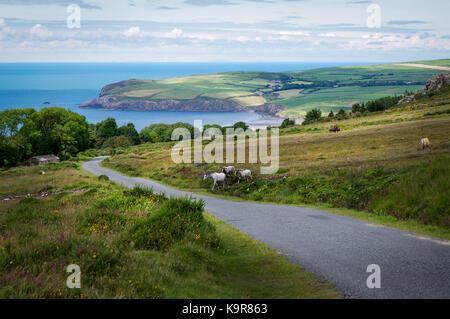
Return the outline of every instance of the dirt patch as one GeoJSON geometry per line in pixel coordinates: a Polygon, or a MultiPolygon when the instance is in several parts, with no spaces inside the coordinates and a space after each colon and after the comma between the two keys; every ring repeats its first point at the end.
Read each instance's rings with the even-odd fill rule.
{"type": "Polygon", "coordinates": [[[439,70],[446,71],[450,71],[450,67],[438,66],[429,65],[413,63],[400,63],[395,65],[404,66],[412,67],[425,68],[439,70]]]}

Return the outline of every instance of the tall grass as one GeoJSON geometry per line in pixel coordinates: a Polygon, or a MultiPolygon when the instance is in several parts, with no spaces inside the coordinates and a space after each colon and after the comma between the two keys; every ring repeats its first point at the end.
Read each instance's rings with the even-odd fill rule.
{"type": "Polygon", "coordinates": [[[314,276],[291,264],[281,255],[207,215],[204,211],[204,203],[190,198],[167,198],[148,189],[138,188],[130,190],[122,188],[107,180],[90,177],[72,168],[62,166],[43,175],[31,168],[24,168],[19,172],[3,175],[0,179],[8,181],[9,187],[0,187],[1,191],[12,199],[8,201],[0,201],[0,298],[229,298],[338,297],[337,293],[329,285],[319,283],[314,276]],[[81,269],[81,289],[69,289],[66,285],[67,274],[66,269],[69,264],[79,265],[81,269]],[[24,198],[15,196],[31,189],[36,190],[46,187],[48,178],[52,178],[54,187],[65,191],[53,195],[53,188],[47,191],[52,195],[39,199],[39,193],[33,193],[24,198]],[[260,282],[277,282],[278,289],[274,290],[260,282]],[[277,267],[266,267],[275,262],[277,267]]]}
{"type": "Polygon", "coordinates": [[[423,163],[418,167],[413,167],[408,170],[406,174],[402,175],[396,183],[390,187],[372,197],[368,205],[371,211],[377,214],[384,215],[392,215],[399,219],[414,219],[426,224],[433,224],[448,227],[450,227],[450,198],[449,194],[450,186],[450,164],[448,158],[441,158],[428,161],[423,163]]]}

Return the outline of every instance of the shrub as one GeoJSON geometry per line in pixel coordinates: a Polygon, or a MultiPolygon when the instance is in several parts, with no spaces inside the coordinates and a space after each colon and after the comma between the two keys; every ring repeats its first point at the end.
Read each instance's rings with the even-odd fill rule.
{"type": "Polygon", "coordinates": [[[311,122],[319,120],[321,117],[322,113],[319,109],[315,108],[308,112],[307,113],[305,117],[305,122],[311,122]]]}
{"type": "Polygon", "coordinates": [[[93,233],[108,232],[108,231],[123,227],[126,221],[125,217],[121,215],[120,211],[108,210],[99,210],[96,208],[89,208],[78,218],[81,219],[81,229],[89,233],[93,233]]]}
{"type": "Polygon", "coordinates": [[[161,202],[167,199],[167,198],[164,194],[160,193],[161,194],[155,194],[153,190],[153,189],[144,188],[139,186],[135,186],[132,190],[126,190],[124,191],[124,195],[138,199],[149,199],[156,202],[161,202]]]}
{"type": "Polygon", "coordinates": [[[205,220],[203,214],[204,204],[203,200],[198,201],[194,199],[186,197],[187,198],[172,198],[168,199],[159,206],[158,210],[149,216],[136,221],[121,240],[123,242],[132,242],[134,246],[140,249],[147,249],[164,250],[171,247],[175,243],[184,239],[187,240],[198,241],[210,246],[218,243],[214,226],[205,220]]]}
{"type": "Polygon", "coordinates": [[[288,118],[284,120],[281,125],[280,128],[287,128],[287,127],[295,125],[295,121],[288,118]]]}

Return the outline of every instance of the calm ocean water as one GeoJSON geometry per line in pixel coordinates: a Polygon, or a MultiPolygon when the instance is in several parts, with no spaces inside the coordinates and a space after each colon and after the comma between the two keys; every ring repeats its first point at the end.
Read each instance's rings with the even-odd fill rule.
{"type": "Polygon", "coordinates": [[[110,117],[115,118],[119,125],[132,122],[138,130],[153,123],[173,123],[181,121],[191,123],[195,120],[203,120],[203,124],[212,124],[229,125],[239,121],[252,122],[261,119],[259,115],[251,113],[211,112],[158,112],[114,111],[80,109],[79,104],[98,97],[100,91],[105,85],[123,80],[135,78],[140,79],[155,79],[189,75],[231,71],[248,71],[252,70],[276,72],[348,65],[350,63],[102,63],[57,63],[53,64],[27,63],[0,64],[0,110],[16,108],[31,107],[38,109],[49,106],[59,106],[69,109],[85,116],[90,123],[96,123],[110,117]],[[43,102],[50,102],[50,105],[44,105],[43,102]]]}

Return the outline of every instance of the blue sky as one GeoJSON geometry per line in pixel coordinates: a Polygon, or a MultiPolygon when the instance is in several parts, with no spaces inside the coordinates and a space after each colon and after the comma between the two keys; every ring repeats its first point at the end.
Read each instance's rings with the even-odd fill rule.
{"type": "Polygon", "coordinates": [[[348,0],[112,0],[0,0],[0,62],[229,62],[322,61],[359,62],[382,62],[407,61],[450,57],[450,0],[421,1],[393,0],[366,1],[348,0]],[[76,3],[81,9],[81,28],[68,28],[66,20],[69,15],[66,7],[76,3]],[[374,4],[379,8],[380,26],[376,27],[367,22],[377,13],[367,8],[374,4]]]}

